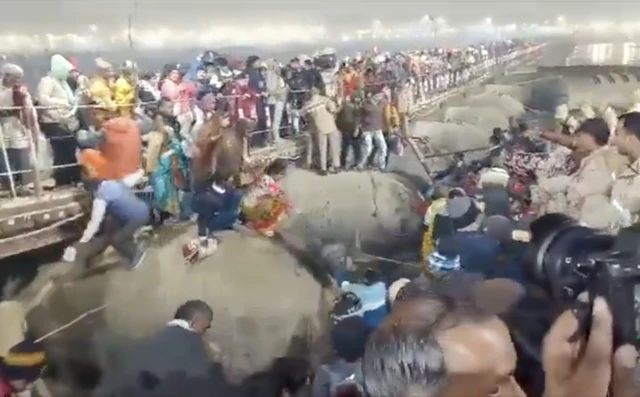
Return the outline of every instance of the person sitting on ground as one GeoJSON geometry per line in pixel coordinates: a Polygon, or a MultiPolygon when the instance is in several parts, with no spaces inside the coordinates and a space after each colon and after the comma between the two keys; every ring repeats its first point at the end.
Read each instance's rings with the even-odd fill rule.
{"type": "Polygon", "coordinates": [[[248,192],[244,195],[242,205],[242,210],[247,226],[256,231],[268,237],[272,237],[277,227],[287,214],[290,207],[282,189],[277,183],[285,176],[288,165],[286,160],[282,159],[277,159],[269,164],[262,174],[257,176],[250,186],[248,192]]]}
{"type": "Polygon", "coordinates": [[[213,320],[213,312],[211,308],[206,302],[199,300],[189,300],[178,307],[172,319],[166,325],[154,335],[135,344],[132,348],[128,359],[121,371],[116,374],[105,374],[105,380],[100,387],[100,396],[119,396],[118,392],[124,389],[140,391],[152,389],[156,386],[160,386],[166,378],[180,372],[185,378],[206,379],[211,376],[213,368],[211,357],[203,337],[210,327],[213,320]]]}
{"type": "Polygon", "coordinates": [[[30,385],[40,378],[43,371],[47,363],[46,355],[43,345],[30,339],[26,339],[12,347],[7,354],[0,358],[0,397],[11,397],[15,395],[20,395],[29,389],[30,385]]]}
{"type": "Polygon", "coordinates": [[[360,361],[365,352],[365,346],[371,329],[360,317],[351,317],[338,322],[331,331],[331,342],[336,359],[329,364],[324,364],[319,367],[313,380],[311,397],[322,397],[353,396],[364,395],[360,382],[361,378],[360,361]]]}
{"type": "MultiPolygon", "coordinates": [[[[121,181],[113,180],[105,180],[99,177],[96,164],[99,160],[94,157],[86,156],[81,156],[81,165],[83,169],[83,183],[85,188],[93,197],[91,217],[78,243],[83,252],[78,270],[82,270],[90,266],[92,261],[110,246],[123,256],[126,268],[133,271],[142,263],[146,254],[146,248],[137,244],[134,236],[139,229],[148,224],[150,215],[150,208],[144,201],[137,197],[129,186],[121,181]],[[103,221],[109,219],[101,235],[96,236],[101,228],[103,221]]],[[[76,261],[77,250],[75,246],[68,246],[64,252],[63,259],[68,262],[76,261]]]]}
{"type": "Polygon", "coordinates": [[[195,187],[195,191],[192,201],[193,212],[197,215],[198,237],[198,243],[192,241],[183,247],[183,254],[187,262],[192,263],[209,255],[217,248],[219,241],[215,234],[222,231],[231,229],[238,220],[241,212],[242,193],[238,190],[234,189],[229,182],[230,176],[219,172],[215,172],[208,183],[201,183],[195,187]]]}

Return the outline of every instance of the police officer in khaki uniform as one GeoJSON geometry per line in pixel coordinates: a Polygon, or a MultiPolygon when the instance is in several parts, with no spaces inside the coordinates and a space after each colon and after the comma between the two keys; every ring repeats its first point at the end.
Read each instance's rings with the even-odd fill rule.
{"type": "Polygon", "coordinates": [[[611,205],[618,220],[610,227],[615,231],[620,228],[629,226],[638,221],[638,216],[640,213],[640,112],[630,112],[620,116],[616,132],[612,142],[617,148],[617,150],[628,158],[628,163],[620,172],[616,173],[611,195],[611,205]]]}

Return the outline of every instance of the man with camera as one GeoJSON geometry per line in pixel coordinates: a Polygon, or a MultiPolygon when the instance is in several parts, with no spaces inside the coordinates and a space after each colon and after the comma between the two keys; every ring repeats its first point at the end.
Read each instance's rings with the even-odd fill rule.
{"type": "MultiPolygon", "coordinates": [[[[463,274],[433,280],[403,294],[399,302],[395,303],[391,313],[369,339],[362,362],[363,386],[370,397],[485,397],[489,396],[524,397],[525,393],[516,372],[516,351],[507,327],[501,318],[524,294],[520,287],[508,280],[496,279],[488,281],[474,280],[463,274]]],[[[633,377],[637,354],[632,345],[615,346],[613,340],[614,326],[612,314],[604,298],[596,298],[591,313],[591,326],[588,336],[582,331],[577,339],[572,336],[579,330],[578,321],[572,310],[567,310],[557,318],[544,339],[540,360],[544,371],[544,397],[571,397],[575,396],[596,397],[630,397],[639,395],[633,377]]]]}

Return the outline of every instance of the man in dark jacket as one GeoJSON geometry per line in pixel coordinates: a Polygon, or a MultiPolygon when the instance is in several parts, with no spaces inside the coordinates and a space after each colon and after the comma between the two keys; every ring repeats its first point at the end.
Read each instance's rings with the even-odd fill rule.
{"type": "MultiPolygon", "coordinates": [[[[266,110],[266,105],[265,98],[267,89],[265,76],[261,69],[261,62],[259,57],[255,56],[249,56],[247,59],[245,72],[248,77],[248,87],[258,96],[256,102],[256,115],[258,119],[258,130],[266,130],[268,122],[267,120],[268,116],[266,110]]],[[[257,144],[262,145],[264,138],[264,134],[254,135],[254,137],[258,140],[257,144]]]]}
{"type": "Polygon", "coordinates": [[[342,135],[341,162],[344,169],[348,169],[357,164],[360,158],[359,123],[358,117],[359,105],[354,100],[346,99],[342,104],[336,117],[336,125],[342,135]]]}
{"type": "Polygon", "coordinates": [[[382,171],[386,168],[387,144],[383,132],[385,123],[384,118],[384,109],[385,105],[383,95],[380,93],[373,95],[367,94],[368,96],[360,108],[359,124],[361,128],[362,139],[361,144],[361,156],[359,160],[357,168],[363,171],[373,151],[374,144],[377,150],[378,166],[382,171]]]}
{"type": "Polygon", "coordinates": [[[319,70],[315,67],[311,59],[306,59],[303,64],[303,76],[305,83],[307,89],[317,88],[322,95],[326,95],[326,89],[323,77],[319,70]]]}
{"type": "Polygon", "coordinates": [[[293,58],[283,72],[283,76],[289,89],[287,97],[287,112],[293,133],[295,134],[301,131],[303,126],[300,125],[301,119],[297,113],[301,109],[302,109],[305,98],[305,93],[311,88],[306,85],[301,64],[299,58],[293,58]]]}
{"type": "Polygon", "coordinates": [[[101,390],[102,396],[119,396],[121,390],[149,390],[155,388],[168,376],[176,373],[180,373],[189,378],[206,378],[212,376],[213,364],[207,351],[203,337],[204,333],[210,328],[214,313],[208,304],[199,300],[192,300],[186,302],[179,307],[174,315],[174,319],[168,322],[167,326],[149,338],[141,341],[133,347],[125,366],[116,380],[107,385],[101,390]]]}

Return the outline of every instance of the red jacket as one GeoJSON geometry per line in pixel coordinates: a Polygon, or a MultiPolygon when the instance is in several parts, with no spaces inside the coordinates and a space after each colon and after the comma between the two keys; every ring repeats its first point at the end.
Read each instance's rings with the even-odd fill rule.
{"type": "Polygon", "coordinates": [[[257,120],[257,103],[259,96],[246,85],[235,85],[231,91],[231,95],[235,96],[231,99],[231,103],[236,103],[233,107],[232,120],[234,123],[241,119],[250,119],[257,120]]]}

